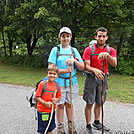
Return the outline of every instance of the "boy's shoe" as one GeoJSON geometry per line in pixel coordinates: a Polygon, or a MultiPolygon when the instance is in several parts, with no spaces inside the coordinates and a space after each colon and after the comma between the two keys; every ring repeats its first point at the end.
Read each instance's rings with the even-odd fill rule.
{"type": "Polygon", "coordinates": [[[90,127],[86,126],[86,128],[87,134],[93,134],[92,131],[92,127],[90,127]]]}
{"type": "MultiPolygon", "coordinates": [[[[73,132],[73,134],[78,134],[76,130],[73,132]]],[[[69,131],[69,134],[72,134],[72,132],[73,131],[69,131]]]]}
{"type": "MultiPolygon", "coordinates": [[[[95,124],[95,123],[92,124],[96,130],[102,130],[102,125],[99,121],[99,124],[95,124]]],[[[104,126],[103,127],[104,131],[110,131],[110,129],[104,126]]]]}
{"type": "MultiPolygon", "coordinates": [[[[71,134],[72,134],[72,122],[70,121],[68,121],[68,133],[71,134]]],[[[75,131],[74,123],[73,125],[73,130],[74,130],[73,134],[78,134],[76,130],[75,131]]]]}
{"type": "Polygon", "coordinates": [[[57,125],[57,134],[65,134],[64,125],[65,124],[61,124],[61,123],[57,125]]]}

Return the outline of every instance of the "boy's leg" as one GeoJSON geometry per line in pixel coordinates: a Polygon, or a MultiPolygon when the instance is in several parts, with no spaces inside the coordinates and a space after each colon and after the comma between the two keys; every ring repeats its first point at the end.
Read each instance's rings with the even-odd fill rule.
{"type": "Polygon", "coordinates": [[[64,106],[66,95],[66,88],[62,87],[61,86],[62,97],[60,101],[60,102],[57,103],[57,108],[56,113],[58,126],[57,124],[57,134],[64,134],[65,133],[63,121],[64,121],[64,108],[65,104],[64,106]]]}
{"type": "MultiPolygon", "coordinates": [[[[77,134],[76,129],[75,131],[74,120],[74,110],[73,105],[71,107],[71,104],[69,104],[70,102],[70,89],[68,86],[68,89],[66,101],[67,103],[65,104],[67,117],[68,121],[68,130],[69,134],[72,134],[72,126],[73,126],[73,130],[74,132],[73,133],[76,134],[77,134]],[[72,124],[73,122],[73,125],[72,124]]],[[[72,95],[72,104],[73,104],[77,101],[78,94],[79,92],[79,88],[77,83],[76,85],[74,85],[72,86],[73,90],[72,95]]]]}

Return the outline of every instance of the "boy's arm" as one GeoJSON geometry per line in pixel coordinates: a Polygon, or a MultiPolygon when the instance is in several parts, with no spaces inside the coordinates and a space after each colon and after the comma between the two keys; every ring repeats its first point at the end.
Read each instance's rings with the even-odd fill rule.
{"type": "Polygon", "coordinates": [[[36,95],[36,100],[42,104],[49,108],[52,106],[52,102],[49,101],[49,102],[44,101],[41,97],[37,97],[36,95]]]}

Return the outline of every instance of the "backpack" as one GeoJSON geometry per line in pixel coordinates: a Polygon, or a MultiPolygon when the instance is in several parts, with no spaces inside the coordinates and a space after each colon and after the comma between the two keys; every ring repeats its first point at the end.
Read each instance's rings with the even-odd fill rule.
{"type": "MultiPolygon", "coordinates": [[[[41,96],[46,92],[52,92],[54,91],[49,91],[45,90],[47,89],[47,81],[45,80],[40,80],[39,82],[38,81],[35,87],[35,88],[32,89],[26,97],[26,100],[30,103],[30,107],[35,107],[36,109],[37,104],[35,96],[36,92],[36,91],[38,88],[38,86],[41,81],[44,81],[44,89],[43,87],[41,96]]],[[[56,83],[56,90],[58,90],[58,83],[54,82],[56,83]]]]}
{"type": "MultiPolygon", "coordinates": [[[[92,56],[96,55],[100,55],[98,54],[93,53],[95,52],[95,46],[94,45],[96,44],[92,44],[88,46],[91,48],[91,52],[90,59],[92,59],[92,56]]],[[[106,46],[107,50],[110,55],[110,48],[107,44],[106,46]]]]}
{"type": "Polygon", "coordinates": [[[55,46],[57,47],[57,54],[56,54],[58,59],[59,56],[71,56],[75,57],[74,47],[71,47],[71,50],[72,54],[60,54],[60,45],[55,46]]]}
{"type": "MultiPolygon", "coordinates": [[[[95,46],[94,45],[96,44],[90,44],[89,46],[91,50],[90,59],[92,59],[92,56],[96,55],[100,55],[98,54],[93,53],[95,52],[95,46]]],[[[107,50],[110,55],[110,48],[107,44],[106,46],[107,50]]],[[[92,73],[87,71],[87,70],[85,71],[83,72],[88,74],[89,73],[92,73]]]]}
{"type": "MultiPolygon", "coordinates": [[[[37,120],[36,112],[37,108],[37,104],[36,97],[35,98],[36,91],[38,88],[39,83],[42,81],[44,81],[44,89],[43,87],[41,96],[46,92],[51,92],[55,93],[53,91],[49,91],[45,90],[47,89],[47,80],[46,82],[47,77],[45,78],[44,79],[39,81],[38,83],[37,81],[35,88],[32,89],[28,94],[27,96],[26,94],[26,100],[29,102],[30,106],[30,107],[34,107],[35,109],[35,119],[37,120]]],[[[56,90],[58,90],[58,83],[54,82],[56,83],[56,90]]]]}

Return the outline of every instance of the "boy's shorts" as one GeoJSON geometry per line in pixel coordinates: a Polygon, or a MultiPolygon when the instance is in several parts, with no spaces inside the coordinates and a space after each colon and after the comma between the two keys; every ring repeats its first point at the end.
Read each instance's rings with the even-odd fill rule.
{"type": "MultiPolygon", "coordinates": [[[[42,118],[42,112],[37,111],[38,119],[38,128],[37,132],[43,134],[44,134],[45,131],[47,127],[49,120],[48,118],[48,121],[43,121],[42,118]]],[[[55,121],[55,110],[53,113],[53,116],[49,127],[47,131],[47,133],[53,131],[54,130],[56,126],[55,121]]],[[[52,113],[49,113],[49,117],[50,119],[50,114],[52,113]]]]}
{"type": "MultiPolygon", "coordinates": [[[[85,100],[87,104],[94,104],[96,102],[98,104],[102,104],[102,99],[101,95],[102,87],[102,80],[97,79],[96,75],[95,77],[92,77],[86,76],[84,91],[83,99],[85,100]]],[[[104,85],[104,102],[105,102],[108,89],[107,76],[105,76],[104,85]]]]}
{"type": "MultiPolygon", "coordinates": [[[[61,87],[62,96],[61,99],[57,104],[58,105],[66,103],[65,102],[69,104],[70,104],[70,87],[64,88],[66,87],[61,87]]],[[[72,103],[75,103],[77,99],[79,93],[79,89],[78,84],[76,84],[72,86],[72,103]]]]}

